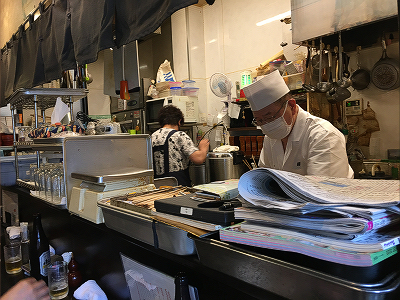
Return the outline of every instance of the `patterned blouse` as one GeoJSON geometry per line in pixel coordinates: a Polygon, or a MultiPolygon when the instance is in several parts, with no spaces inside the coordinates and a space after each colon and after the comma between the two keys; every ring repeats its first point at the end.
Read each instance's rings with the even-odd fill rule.
{"type": "MultiPolygon", "coordinates": [[[[177,131],[170,137],[168,142],[169,156],[169,166],[170,172],[174,172],[187,169],[189,165],[189,156],[198,149],[195,145],[192,140],[185,132],[181,131],[177,131]]],[[[174,129],[168,128],[160,128],[152,134],[151,138],[153,147],[156,146],[163,145],[169,132],[174,129]]],[[[156,151],[153,155],[154,158],[155,170],[154,169],[156,175],[160,175],[164,174],[164,155],[160,151],[156,151]]]]}

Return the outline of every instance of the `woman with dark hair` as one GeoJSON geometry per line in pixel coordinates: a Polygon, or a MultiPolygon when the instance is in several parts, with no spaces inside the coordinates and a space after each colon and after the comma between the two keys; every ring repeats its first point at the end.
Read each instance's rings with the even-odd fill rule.
{"type": "Polygon", "coordinates": [[[178,181],[178,185],[191,186],[191,182],[189,174],[189,160],[195,164],[202,164],[205,160],[209,146],[209,141],[206,139],[201,140],[197,148],[190,137],[184,132],[178,130],[184,123],[184,115],[180,109],[172,105],[168,105],[161,108],[158,115],[158,120],[161,128],[154,132],[151,137],[152,141],[154,178],[169,177],[175,177],[178,181]]]}

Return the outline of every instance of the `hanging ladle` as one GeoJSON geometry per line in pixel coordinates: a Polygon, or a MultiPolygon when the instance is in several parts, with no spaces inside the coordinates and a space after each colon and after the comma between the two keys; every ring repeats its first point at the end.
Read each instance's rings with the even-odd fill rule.
{"type": "MultiPolygon", "coordinates": [[[[322,82],[322,68],[320,67],[319,70],[319,81],[316,86],[319,91],[324,93],[329,91],[333,86],[333,83],[328,81],[329,82],[322,82]]],[[[321,67],[322,65],[323,49],[324,47],[322,42],[322,38],[320,38],[320,65],[321,67]]],[[[331,66],[330,51],[328,47],[327,46],[328,52],[328,71],[330,74],[331,70],[331,66]]]]}
{"type": "Polygon", "coordinates": [[[344,62],[343,58],[343,54],[345,55],[346,65],[347,66],[347,59],[348,59],[347,55],[343,53],[342,42],[341,36],[341,32],[339,32],[339,75],[340,77],[337,83],[340,88],[346,88],[350,87],[352,83],[350,78],[349,77],[349,73],[346,66],[346,68],[345,72],[343,69],[343,62],[344,62]]]}
{"type": "MultiPolygon", "coordinates": [[[[339,71],[337,72],[340,77],[338,81],[337,80],[338,87],[334,87],[327,92],[327,97],[329,102],[332,103],[335,101],[338,102],[343,101],[351,96],[351,93],[347,88],[340,85],[341,80],[343,80],[343,73],[342,69],[343,65],[342,52],[342,48],[341,33],[339,30],[339,50],[338,48],[339,56],[339,71]]],[[[351,85],[351,80],[350,83],[351,85]]]]}

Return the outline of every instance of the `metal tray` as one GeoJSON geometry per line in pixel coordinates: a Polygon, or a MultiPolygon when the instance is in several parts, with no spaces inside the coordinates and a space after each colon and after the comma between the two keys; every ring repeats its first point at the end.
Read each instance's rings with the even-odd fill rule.
{"type": "Polygon", "coordinates": [[[83,89],[59,88],[32,88],[30,89],[20,88],[7,98],[7,103],[10,103],[13,108],[17,109],[21,108],[30,109],[34,109],[36,105],[38,109],[44,110],[54,106],[58,97],[62,98],[62,101],[67,103],[76,101],[86,96],[89,90],[83,89]]]}
{"type": "Polygon", "coordinates": [[[134,179],[140,177],[144,177],[149,176],[153,177],[153,173],[154,174],[152,169],[146,170],[139,169],[138,171],[134,171],[126,173],[110,174],[104,175],[106,174],[98,175],[87,174],[77,173],[71,173],[71,177],[76,179],[80,179],[86,181],[96,183],[105,183],[110,181],[125,180],[134,179]]]}
{"type": "MultiPolygon", "coordinates": [[[[202,264],[226,274],[288,299],[322,299],[326,300],[351,299],[399,299],[400,293],[400,280],[399,255],[395,256],[391,263],[397,271],[385,273],[375,269],[369,269],[370,273],[384,273],[382,274],[368,274],[377,278],[382,277],[373,282],[365,278],[358,280],[350,280],[342,277],[362,276],[362,272],[368,272],[366,268],[347,269],[341,272],[341,276],[335,276],[331,274],[332,270],[326,268],[325,272],[315,270],[322,261],[314,258],[310,267],[303,267],[305,255],[294,256],[287,252],[274,250],[258,252],[255,247],[240,247],[217,240],[217,236],[210,238],[199,238],[189,234],[189,237],[195,241],[198,256],[202,264]],[[279,259],[273,256],[280,256],[279,259]]],[[[339,264],[330,263],[331,267],[339,264]]]]}
{"type": "Polygon", "coordinates": [[[110,228],[133,238],[167,251],[179,255],[189,255],[196,254],[195,242],[187,236],[187,232],[177,228],[158,222],[154,222],[150,216],[111,205],[107,203],[107,199],[102,200],[98,201],[98,206],[101,207],[104,217],[105,225],[110,228]]]}

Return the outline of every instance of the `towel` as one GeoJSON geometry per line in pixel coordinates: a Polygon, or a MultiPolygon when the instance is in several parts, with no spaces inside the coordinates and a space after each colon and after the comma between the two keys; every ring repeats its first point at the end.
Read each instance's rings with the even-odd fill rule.
{"type": "Polygon", "coordinates": [[[60,97],[58,97],[56,101],[56,103],[51,116],[51,123],[54,124],[60,122],[63,118],[69,111],[69,109],[68,105],[64,103],[60,97]]]}
{"type": "Polygon", "coordinates": [[[78,300],[107,300],[107,296],[106,295],[94,280],[89,280],[84,283],[74,292],[73,296],[78,300]]]}
{"type": "Polygon", "coordinates": [[[6,232],[8,233],[10,240],[15,239],[20,237],[20,234],[21,230],[19,226],[18,227],[16,226],[10,226],[6,228],[6,232]]]}

